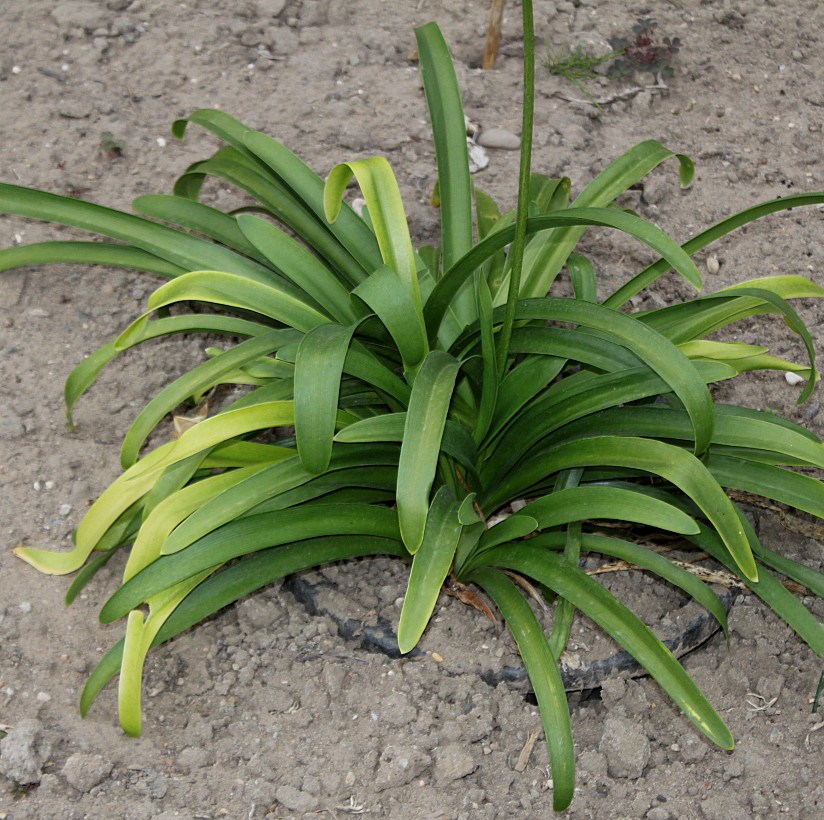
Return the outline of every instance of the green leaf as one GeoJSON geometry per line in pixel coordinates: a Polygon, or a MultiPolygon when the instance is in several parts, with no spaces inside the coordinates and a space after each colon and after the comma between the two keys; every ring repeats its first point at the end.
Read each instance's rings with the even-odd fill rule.
{"type": "Polygon", "coordinates": [[[237,224],[244,237],[281,273],[308,294],[325,310],[339,322],[347,324],[356,320],[348,290],[325,265],[299,243],[271,223],[257,216],[242,214],[237,217],[237,224]]]}
{"type": "Polygon", "coordinates": [[[235,519],[207,534],[177,552],[162,555],[125,583],[110,597],[99,613],[101,622],[106,623],[119,619],[158,593],[196,575],[238,557],[274,546],[325,536],[377,536],[383,538],[399,538],[396,512],[378,505],[350,504],[322,504],[297,507],[235,519]]]}
{"type": "Polygon", "coordinates": [[[414,305],[420,305],[420,298],[416,264],[403,205],[395,176],[386,158],[378,156],[337,164],[328,175],[324,192],[324,207],[327,220],[333,224],[340,213],[343,193],[352,175],[356,177],[366,203],[384,263],[398,274],[411,296],[414,305]]]}
{"type": "Polygon", "coordinates": [[[303,466],[311,473],[320,473],[326,470],[331,458],[342,372],[355,325],[346,327],[328,322],[315,328],[305,335],[298,346],[295,367],[294,383],[295,405],[295,432],[298,452],[303,466]]]}
{"type": "MultiPolygon", "coordinates": [[[[716,533],[703,526],[699,535],[688,536],[688,539],[707,552],[737,576],[805,641],[820,657],[824,657],[824,628],[818,618],[814,615],[765,568],[759,567],[758,581],[753,581],[743,576],[738,567],[733,563],[716,533]]],[[[757,538],[742,513],[741,519],[742,525],[755,550],[757,538]]]]}
{"type": "Polygon", "coordinates": [[[440,198],[442,248],[444,269],[448,269],[472,247],[471,183],[470,178],[465,123],[460,91],[449,51],[439,28],[434,22],[415,28],[422,79],[434,137],[440,198]]]}
{"type": "Polygon", "coordinates": [[[86,513],[77,528],[74,548],[67,552],[54,552],[37,548],[19,547],[14,550],[16,555],[46,574],[64,575],[78,570],[118,518],[150,490],[156,479],[153,467],[161,468],[177,443],[169,442],[152,451],[138,464],[127,470],[104,491],[86,513]]]}
{"type": "Polygon", "coordinates": [[[32,189],[0,183],[0,211],[12,214],[78,227],[129,243],[149,253],[188,271],[196,270],[211,266],[233,273],[250,281],[274,284],[274,274],[262,266],[222,246],[146,219],[84,201],[32,189]]]}
{"type": "MultiPolygon", "coordinates": [[[[702,511],[719,533],[737,564],[748,578],[757,580],[757,571],[748,540],[741,528],[736,508],[722,490],[714,473],[693,455],[678,447],[653,440],[634,437],[599,436],[559,445],[532,461],[532,466],[524,469],[521,479],[527,487],[532,483],[527,473],[531,473],[537,479],[555,471],[575,467],[600,467],[607,465],[637,469],[662,477],[679,487],[702,511]]],[[[719,457],[712,456],[708,459],[710,464],[719,457]]]]}
{"type": "Polygon", "coordinates": [[[127,245],[102,242],[66,241],[48,241],[40,243],[33,243],[0,249],[0,271],[17,267],[38,265],[56,262],[69,263],[95,264],[136,269],[168,277],[174,277],[187,272],[187,268],[169,262],[149,252],[127,245]]]}
{"type": "Polygon", "coordinates": [[[103,345],[76,365],[67,378],[64,389],[64,396],[69,427],[73,426],[72,411],[77,400],[93,383],[103,368],[121,352],[141,342],[169,334],[194,331],[211,332],[240,336],[256,336],[271,330],[269,326],[234,317],[209,314],[184,314],[141,323],[133,326],[127,340],[121,334],[115,339],[103,345]]]}
{"type": "Polygon", "coordinates": [[[234,274],[212,270],[196,270],[178,277],[157,289],[148,300],[147,311],[158,310],[178,302],[194,300],[249,310],[305,332],[330,319],[313,307],[280,287],[251,281],[234,274]]]}
{"type": "Polygon", "coordinates": [[[415,378],[406,419],[398,466],[399,477],[397,499],[399,521],[404,543],[412,555],[418,550],[423,540],[429,506],[429,494],[435,475],[444,428],[459,366],[455,359],[443,351],[431,351],[424,360],[415,378]]]}
{"type": "Polygon", "coordinates": [[[428,344],[420,312],[408,290],[404,288],[398,274],[390,267],[384,265],[377,269],[352,292],[363,300],[378,317],[392,337],[402,357],[405,370],[414,371],[428,352],[428,344]]]}
{"type": "MultiPolygon", "coordinates": [[[[616,228],[634,236],[661,254],[688,281],[698,289],[702,286],[700,276],[694,263],[673,240],[657,227],[631,214],[608,208],[572,208],[565,211],[527,219],[527,233],[531,234],[552,228],[573,226],[583,228],[590,225],[616,228]]],[[[451,302],[469,277],[487,260],[513,240],[516,227],[512,225],[490,234],[483,240],[479,242],[442,276],[427,300],[424,312],[429,339],[436,338],[443,318],[451,302]]]]}
{"type": "MultiPolygon", "coordinates": [[[[314,213],[318,220],[324,220],[324,181],[283,144],[263,133],[249,130],[243,137],[243,143],[257,158],[266,163],[291,191],[314,213]]],[[[362,267],[365,274],[375,269],[381,262],[380,251],[374,234],[360,217],[348,205],[344,204],[335,221],[328,229],[357,261],[362,267]]]]}
{"type": "Polygon", "coordinates": [[[584,572],[570,565],[552,552],[529,546],[528,542],[524,545],[508,545],[496,548],[486,556],[486,562],[511,569],[535,579],[568,600],[577,608],[593,620],[641,663],[697,727],[711,740],[723,748],[732,749],[733,741],[730,731],[683,668],[659,639],[640,621],[636,615],[584,572]]]}
{"type": "Polygon", "coordinates": [[[589,302],[597,303],[596,282],[594,269],[589,259],[582,254],[573,251],[567,258],[567,266],[574,292],[575,298],[589,302]]]}
{"type": "Polygon", "coordinates": [[[699,527],[694,520],[674,506],[656,498],[621,488],[598,486],[579,486],[559,490],[528,503],[519,513],[529,516],[537,521],[540,528],[545,529],[577,521],[601,518],[637,522],[648,526],[680,533],[696,533],[699,527]]]}
{"type": "Polygon", "coordinates": [[[434,496],[427,518],[422,544],[414,556],[398,627],[398,643],[400,652],[405,655],[417,644],[431,618],[442,585],[449,571],[462,530],[462,525],[458,518],[458,506],[450,489],[443,485],[434,496]]]}
{"type": "MultiPolygon", "coordinates": [[[[236,368],[262,355],[273,351],[295,338],[296,334],[291,330],[270,330],[270,331],[242,342],[219,356],[202,363],[189,371],[164,388],[144,407],[126,433],[121,449],[121,464],[125,469],[135,463],[140,449],[151,432],[164,416],[189,397],[212,385],[236,368]]],[[[144,327],[134,326],[115,341],[115,346],[122,345],[130,346],[134,341],[133,329],[143,339],[144,327]]],[[[289,421],[283,424],[293,424],[289,421]]]]}
{"type": "Polygon", "coordinates": [[[479,541],[478,550],[486,550],[505,542],[515,540],[534,532],[540,526],[538,520],[528,514],[520,513],[511,515],[490,527],[484,532],[479,541]]]}
{"type": "MultiPolygon", "coordinates": [[[[802,206],[820,204],[824,202],[824,193],[810,193],[793,195],[764,202],[741,211],[727,218],[692,238],[682,246],[683,250],[691,255],[728,233],[765,215],[802,206]]],[[[608,307],[618,308],[668,270],[670,266],[666,260],[661,259],[644,269],[613,293],[604,303],[608,307]]]]}
{"type": "Polygon", "coordinates": [[[824,483],[813,477],[780,467],[713,453],[707,460],[707,466],[715,478],[722,486],[756,494],[795,507],[820,518],[824,518],[824,483]]]}
{"type": "Polygon", "coordinates": [[[566,694],[557,661],[550,650],[547,639],[530,606],[512,582],[501,571],[486,568],[475,570],[469,579],[480,585],[495,602],[508,626],[517,645],[538,703],[550,760],[553,785],[553,810],[561,811],[568,807],[574,795],[575,759],[570,717],[566,694]]]}
{"type": "MultiPolygon", "coordinates": [[[[687,570],[675,564],[670,560],[657,552],[625,540],[594,533],[581,533],[581,548],[589,551],[611,556],[652,572],[685,592],[712,613],[727,636],[728,629],[726,611],[720,599],[709,585],[687,570]]],[[[557,550],[565,548],[566,542],[566,533],[559,531],[538,534],[531,540],[534,546],[557,550]]]]}

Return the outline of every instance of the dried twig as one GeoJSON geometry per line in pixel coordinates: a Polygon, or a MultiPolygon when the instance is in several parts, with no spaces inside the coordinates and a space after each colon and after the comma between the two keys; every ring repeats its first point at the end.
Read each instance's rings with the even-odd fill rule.
{"type": "Polygon", "coordinates": [[[505,0],[492,0],[489,19],[485,49],[482,61],[482,68],[486,70],[490,69],[494,69],[496,62],[500,41],[505,0]]]}
{"type": "Polygon", "coordinates": [[[518,772],[523,772],[526,768],[533,749],[539,735],[539,732],[530,732],[514,766],[514,770],[518,772]]]}

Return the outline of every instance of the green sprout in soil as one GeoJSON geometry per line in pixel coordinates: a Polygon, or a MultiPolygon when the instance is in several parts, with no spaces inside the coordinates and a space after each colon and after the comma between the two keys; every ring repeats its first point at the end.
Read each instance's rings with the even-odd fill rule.
{"type": "Polygon", "coordinates": [[[585,53],[580,45],[568,51],[566,55],[554,51],[548,39],[544,39],[547,59],[543,64],[551,74],[562,77],[574,85],[593,102],[594,96],[584,83],[598,78],[595,68],[614,59],[616,54],[612,53],[598,56],[585,53]]]}
{"type": "Polygon", "coordinates": [[[513,635],[535,693],[550,757],[554,809],[566,809],[574,795],[575,759],[570,713],[559,664],[577,614],[588,616],[630,653],[707,737],[726,750],[734,744],[729,728],[679,662],[637,615],[580,567],[589,553],[629,562],[690,594],[727,630],[725,607],[712,587],[652,547],[660,533],[681,535],[747,586],[824,658],[823,624],[778,579],[783,575],[824,598],[824,574],[765,547],[728,489],[753,494],[824,517],[824,484],[803,469],[824,468],[824,442],[797,424],[766,413],[713,400],[708,386],[751,370],[796,371],[807,381],[799,401],[809,398],[818,381],[812,338],[788,300],[824,296],[824,288],[795,273],[766,276],[652,310],[635,309],[631,298],[669,273],[700,289],[701,278],[692,256],[731,231],[774,212],[824,203],[824,193],[800,193],[749,206],[680,244],[655,225],[614,205],[615,199],[666,160],[676,160],[682,186],[693,181],[693,162],[654,140],[643,141],[609,164],[570,200],[571,181],[531,171],[535,35],[530,1],[524,0],[524,100],[517,208],[504,211],[470,179],[464,115],[455,70],[441,31],[433,22],[416,29],[424,91],[433,126],[442,230],[440,245],[414,247],[396,177],[380,155],[339,163],[324,181],[283,144],[218,110],[201,109],[172,125],[178,139],[192,123],[220,137],[226,145],[185,170],[170,194],[144,195],[132,203],[137,215],[25,187],[0,183],[0,212],[88,229],[109,239],[97,242],[46,241],[0,250],[0,269],[65,261],[122,266],[167,279],[149,298],[144,314],[74,368],[65,385],[67,412],[117,354],[145,341],[183,332],[223,337],[206,360],[162,389],[137,415],[120,448],[123,471],[80,520],[68,553],[18,546],[16,555],[48,574],[77,573],[66,594],[69,602],[113,556],[130,546],[121,584],[99,612],[104,624],[124,619],[124,634],[99,661],[80,696],[84,716],[107,682],[117,675],[120,725],[132,736],[142,729],[141,691],[146,654],[154,647],[284,576],[335,561],[388,554],[411,567],[397,630],[400,652],[410,653],[425,632],[446,579],[492,601],[513,635]],[[656,260],[617,286],[599,281],[594,263],[575,248],[588,226],[624,233],[655,253],[656,260]],[[760,346],[716,339],[715,333],[733,322],[767,314],[777,315],[802,343],[808,362],[779,359],[760,346]],[[217,409],[177,437],[144,452],[148,439],[170,412],[209,393],[217,409]],[[199,201],[208,177],[235,185],[249,197],[247,206],[225,213],[199,201]],[[354,175],[366,201],[367,219],[341,200],[354,175]],[[545,632],[529,595],[538,589],[554,612],[552,626],[545,632]],[[225,385],[249,388],[239,400],[225,385]]]}

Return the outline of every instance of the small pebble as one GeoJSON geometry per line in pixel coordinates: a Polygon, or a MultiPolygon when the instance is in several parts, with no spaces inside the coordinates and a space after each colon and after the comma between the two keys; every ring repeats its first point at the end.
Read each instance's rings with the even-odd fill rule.
{"type": "Polygon", "coordinates": [[[716,256],[713,255],[708,257],[706,261],[706,267],[708,272],[713,275],[718,273],[720,268],[720,263],[716,256]]]}
{"type": "Polygon", "coordinates": [[[163,137],[158,137],[156,140],[158,146],[162,148],[167,146],[167,140],[163,137]]]}
{"type": "Polygon", "coordinates": [[[69,515],[72,511],[72,505],[65,503],[60,506],[59,511],[60,515],[65,517],[69,515]]]}
{"type": "Polygon", "coordinates": [[[497,127],[484,129],[476,140],[477,144],[487,148],[495,148],[509,150],[518,150],[520,147],[520,138],[511,132],[505,129],[497,127]]]}
{"type": "Polygon", "coordinates": [[[805,380],[803,377],[796,373],[790,371],[786,371],[784,375],[785,379],[788,384],[792,386],[796,386],[802,384],[805,380]]]}
{"type": "Polygon", "coordinates": [[[23,614],[27,614],[31,612],[32,608],[32,604],[28,601],[24,601],[19,604],[19,608],[23,614]]]}

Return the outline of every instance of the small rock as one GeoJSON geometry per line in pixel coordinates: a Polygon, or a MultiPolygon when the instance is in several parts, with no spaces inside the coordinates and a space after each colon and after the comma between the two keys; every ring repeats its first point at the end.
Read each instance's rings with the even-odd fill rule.
{"type": "Polygon", "coordinates": [[[520,147],[520,138],[511,132],[505,129],[497,127],[492,127],[482,131],[479,137],[476,138],[476,143],[487,148],[495,148],[509,150],[518,150],[520,147]]]}
{"type": "Polygon", "coordinates": [[[680,755],[682,759],[688,762],[697,762],[703,759],[707,753],[707,744],[692,731],[687,731],[679,738],[680,751],[680,755]]]}
{"type": "Polygon", "coordinates": [[[257,16],[261,18],[266,19],[280,16],[286,5],[286,0],[257,0],[256,5],[257,16]]]}
{"type": "Polygon", "coordinates": [[[470,774],[478,767],[472,755],[467,752],[464,745],[455,743],[448,745],[436,751],[436,760],[433,772],[437,785],[447,785],[470,774]]]}
{"type": "Polygon", "coordinates": [[[181,751],[177,758],[177,763],[182,767],[188,769],[202,768],[210,764],[210,755],[205,749],[193,747],[187,747],[181,751]]]}
{"type": "Polygon", "coordinates": [[[160,799],[164,797],[168,788],[168,781],[165,775],[150,768],[146,768],[139,771],[136,778],[132,784],[132,789],[139,794],[147,795],[153,799],[160,799]]]}
{"type": "Polygon", "coordinates": [[[785,381],[792,386],[796,386],[801,384],[806,380],[802,376],[797,373],[789,371],[784,372],[785,381]]]}
{"type": "Polygon", "coordinates": [[[636,779],[642,776],[644,769],[650,758],[650,746],[646,735],[638,724],[628,719],[617,717],[611,717],[606,720],[603,734],[599,746],[599,751],[606,757],[608,772],[611,777],[636,779]]]}
{"type": "Polygon", "coordinates": [[[95,3],[71,1],[60,3],[51,10],[50,14],[60,28],[64,30],[82,29],[88,34],[92,34],[95,30],[107,27],[109,16],[101,5],[95,3]]]}
{"type": "Polygon", "coordinates": [[[287,809],[293,811],[305,813],[317,810],[319,803],[318,799],[314,796],[289,785],[285,785],[278,788],[275,793],[277,801],[287,809]]]}
{"type": "Polygon", "coordinates": [[[79,791],[84,793],[89,791],[103,780],[111,773],[113,766],[112,762],[99,755],[77,753],[70,756],[63,767],[62,774],[69,784],[79,791]]]}
{"type": "Polygon", "coordinates": [[[416,746],[390,746],[385,748],[380,758],[377,772],[373,782],[374,788],[378,791],[405,785],[409,783],[421,774],[432,762],[430,757],[416,746]]]}
{"type": "Polygon", "coordinates": [[[289,28],[280,26],[269,26],[264,41],[273,56],[287,56],[293,54],[298,50],[300,43],[298,36],[289,28]]]}
{"type": "Polygon", "coordinates": [[[45,737],[43,724],[35,719],[27,719],[19,722],[0,742],[0,774],[21,785],[38,784],[41,780],[42,768],[51,753],[51,745],[45,737]]]}
{"type": "Polygon", "coordinates": [[[660,806],[651,808],[646,814],[645,817],[649,820],[671,820],[671,815],[669,811],[660,806]]]}
{"type": "Polygon", "coordinates": [[[714,275],[718,273],[720,269],[720,265],[719,261],[717,257],[713,255],[707,257],[706,262],[706,266],[707,270],[710,274],[714,275]]]}

